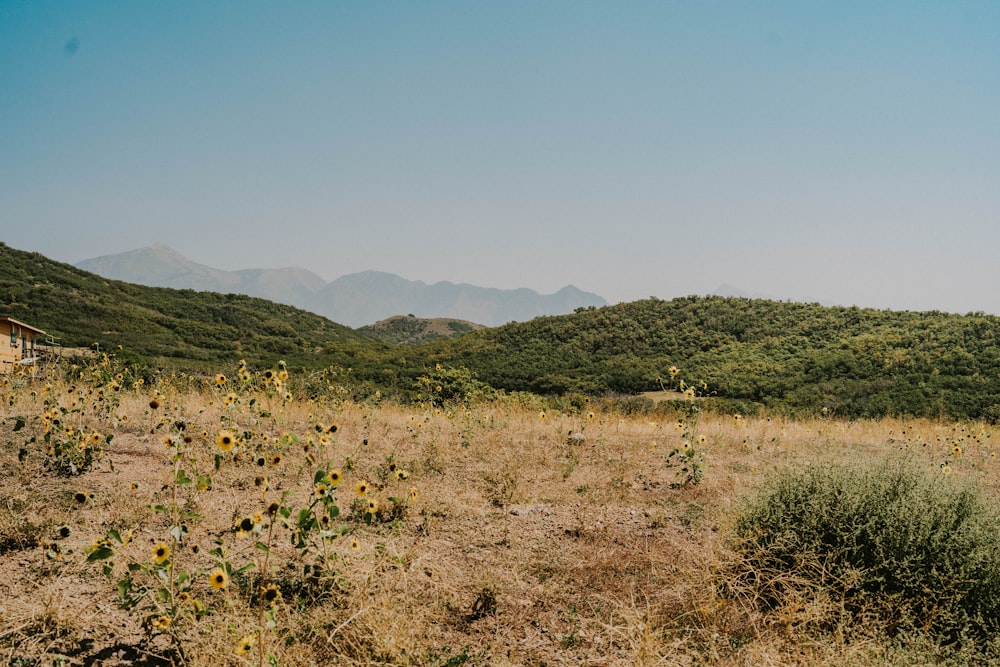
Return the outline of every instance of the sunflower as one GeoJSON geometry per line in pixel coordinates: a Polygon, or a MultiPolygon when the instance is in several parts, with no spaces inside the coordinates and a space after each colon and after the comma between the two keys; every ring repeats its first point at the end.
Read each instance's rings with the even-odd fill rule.
{"type": "Polygon", "coordinates": [[[279,452],[272,457],[271,462],[272,465],[277,466],[281,464],[282,460],[282,456],[279,452]]]}
{"type": "Polygon", "coordinates": [[[398,480],[405,480],[409,478],[409,474],[406,470],[400,469],[395,470],[395,475],[398,480]]]}
{"type": "Polygon", "coordinates": [[[260,589],[261,599],[270,606],[275,606],[281,598],[281,590],[274,584],[269,584],[260,589]]]}
{"type": "Polygon", "coordinates": [[[90,442],[93,444],[98,444],[101,442],[102,438],[101,434],[97,432],[93,432],[90,436],[90,442]]]}
{"type": "Polygon", "coordinates": [[[226,375],[220,373],[215,376],[215,381],[216,385],[221,386],[226,384],[227,380],[226,375]]]}
{"type": "Polygon", "coordinates": [[[227,430],[221,430],[216,437],[216,443],[219,448],[220,449],[225,452],[232,450],[235,444],[235,437],[233,433],[227,430]]]}
{"type": "Polygon", "coordinates": [[[418,492],[416,487],[410,487],[409,492],[409,496],[411,500],[416,500],[418,496],[418,492]]]}
{"type": "Polygon", "coordinates": [[[254,649],[256,642],[256,635],[250,634],[243,637],[239,642],[235,650],[235,654],[238,656],[245,656],[250,654],[254,649]]]}
{"type": "Polygon", "coordinates": [[[374,499],[370,499],[367,504],[367,512],[373,515],[378,512],[378,502],[374,499]]]}
{"type": "Polygon", "coordinates": [[[220,567],[217,567],[210,572],[209,577],[209,581],[212,587],[217,590],[222,590],[226,588],[228,584],[228,576],[224,569],[220,567]]]}
{"type": "Polygon", "coordinates": [[[168,629],[171,624],[171,619],[167,616],[161,615],[156,617],[151,620],[151,625],[153,629],[157,631],[162,632],[168,629]]]}
{"type": "Polygon", "coordinates": [[[166,543],[160,542],[155,545],[152,551],[154,559],[157,564],[161,564],[167,561],[170,556],[170,547],[166,543]]]}
{"type": "Polygon", "coordinates": [[[360,543],[357,538],[352,538],[349,546],[352,551],[356,552],[360,551],[361,547],[360,543]]]}
{"type": "Polygon", "coordinates": [[[957,444],[953,446],[952,451],[955,456],[960,456],[962,453],[962,448],[958,445],[957,444]]]}
{"type": "Polygon", "coordinates": [[[360,480],[356,485],[355,490],[358,497],[362,497],[366,495],[370,489],[369,483],[365,480],[360,480]]]}
{"type": "Polygon", "coordinates": [[[336,487],[343,480],[343,476],[340,470],[334,469],[329,472],[328,476],[331,486],[336,487]]]}

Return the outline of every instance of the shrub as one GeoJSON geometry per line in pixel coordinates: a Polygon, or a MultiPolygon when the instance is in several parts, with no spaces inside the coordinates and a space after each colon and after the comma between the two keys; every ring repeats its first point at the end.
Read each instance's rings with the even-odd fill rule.
{"type": "Polygon", "coordinates": [[[787,472],[772,480],[765,490],[743,508],[734,527],[742,565],[730,591],[747,590],[764,610],[780,607],[784,601],[806,597],[830,602],[837,615],[827,614],[819,624],[829,631],[843,618],[850,624],[875,622],[875,629],[890,635],[916,630],[927,631],[944,644],[968,639],[977,644],[987,641],[1000,625],[1000,518],[993,504],[986,501],[978,487],[906,459],[833,466],[811,466],[787,472]]]}

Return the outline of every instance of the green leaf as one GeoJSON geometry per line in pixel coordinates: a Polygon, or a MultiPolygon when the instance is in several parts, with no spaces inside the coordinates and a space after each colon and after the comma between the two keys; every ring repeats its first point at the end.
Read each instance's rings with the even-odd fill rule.
{"type": "Polygon", "coordinates": [[[86,562],[93,562],[106,559],[114,555],[113,550],[109,547],[105,546],[101,546],[90,553],[87,557],[86,562]]]}
{"type": "Polygon", "coordinates": [[[194,481],[187,476],[186,472],[182,469],[179,469],[176,475],[176,483],[180,485],[186,485],[190,484],[194,481]]]}
{"type": "Polygon", "coordinates": [[[267,544],[266,544],[262,542],[258,541],[255,543],[255,547],[260,550],[265,552],[269,552],[269,548],[267,544]]]}
{"type": "Polygon", "coordinates": [[[16,432],[22,429],[26,424],[25,418],[21,416],[17,416],[15,419],[15,424],[13,428],[13,432],[16,432]]]}
{"type": "Polygon", "coordinates": [[[170,594],[168,588],[159,588],[156,593],[157,597],[161,602],[168,603],[170,600],[170,594]]]}

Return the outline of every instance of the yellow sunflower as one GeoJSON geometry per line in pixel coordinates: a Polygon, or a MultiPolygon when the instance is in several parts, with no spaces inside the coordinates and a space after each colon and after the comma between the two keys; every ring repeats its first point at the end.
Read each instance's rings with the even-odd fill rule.
{"type": "Polygon", "coordinates": [[[231,431],[223,430],[218,433],[216,440],[216,444],[222,451],[227,452],[233,449],[236,440],[234,435],[231,431]]]}

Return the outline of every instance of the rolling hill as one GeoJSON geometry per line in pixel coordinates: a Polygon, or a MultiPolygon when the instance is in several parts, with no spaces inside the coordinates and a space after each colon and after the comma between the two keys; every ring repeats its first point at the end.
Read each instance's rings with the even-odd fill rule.
{"type": "Polygon", "coordinates": [[[689,297],[670,300],[650,299],[474,332],[453,341],[436,342],[435,357],[469,368],[483,381],[496,388],[552,393],[633,393],[654,390],[669,379],[668,368],[677,366],[688,383],[707,382],[710,395],[743,402],[745,411],[763,407],[784,413],[828,411],[833,414],[860,417],[892,414],[1000,419],[1000,318],[980,313],[963,315],[865,309],[723,297],[689,297]]]}
{"type": "Polygon", "coordinates": [[[358,329],[357,331],[377,340],[393,345],[404,345],[411,346],[443,339],[455,338],[483,327],[471,322],[445,318],[419,318],[412,316],[395,316],[358,329]]]}
{"type": "MultiPolygon", "coordinates": [[[[0,312],[62,336],[64,345],[86,346],[98,341],[104,350],[121,344],[136,360],[156,366],[206,370],[243,358],[263,364],[282,358],[299,367],[349,366],[358,385],[415,397],[423,375],[460,400],[463,384],[555,395],[631,395],[661,388],[678,389],[682,378],[708,401],[699,404],[748,413],[761,409],[784,414],[827,414],[851,417],[910,415],[949,418],[979,418],[1000,423],[1000,318],[979,313],[957,314],[860,309],[729,297],[687,297],[670,300],[650,299],[482,329],[414,346],[390,346],[309,312],[252,297],[139,286],[111,280],[0,244],[0,312]],[[680,369],[676,379],[668,371],[673,365],[680,369]]],[[[417,318],[393,318],[380,327],[401,340],[425,336],[428,328],[417,318]]]]}
{"type": "Polygon", "coordinates": [[[304,310],[249,296],[149,287],[111,280],[37,254],[20,251],[0,243],[0,312],[38,327],[58,338],[63,346],[84,347],[99,344],[102,349],[115,349],[120,345],[131,354],[152,364],[189,368],[206,367],[243,358],[256,363],[272,363],[279,358],[300,366],[318,366],[343,357],[348,350],[381,347],[375,341],[351,329],[304,310]]]}

